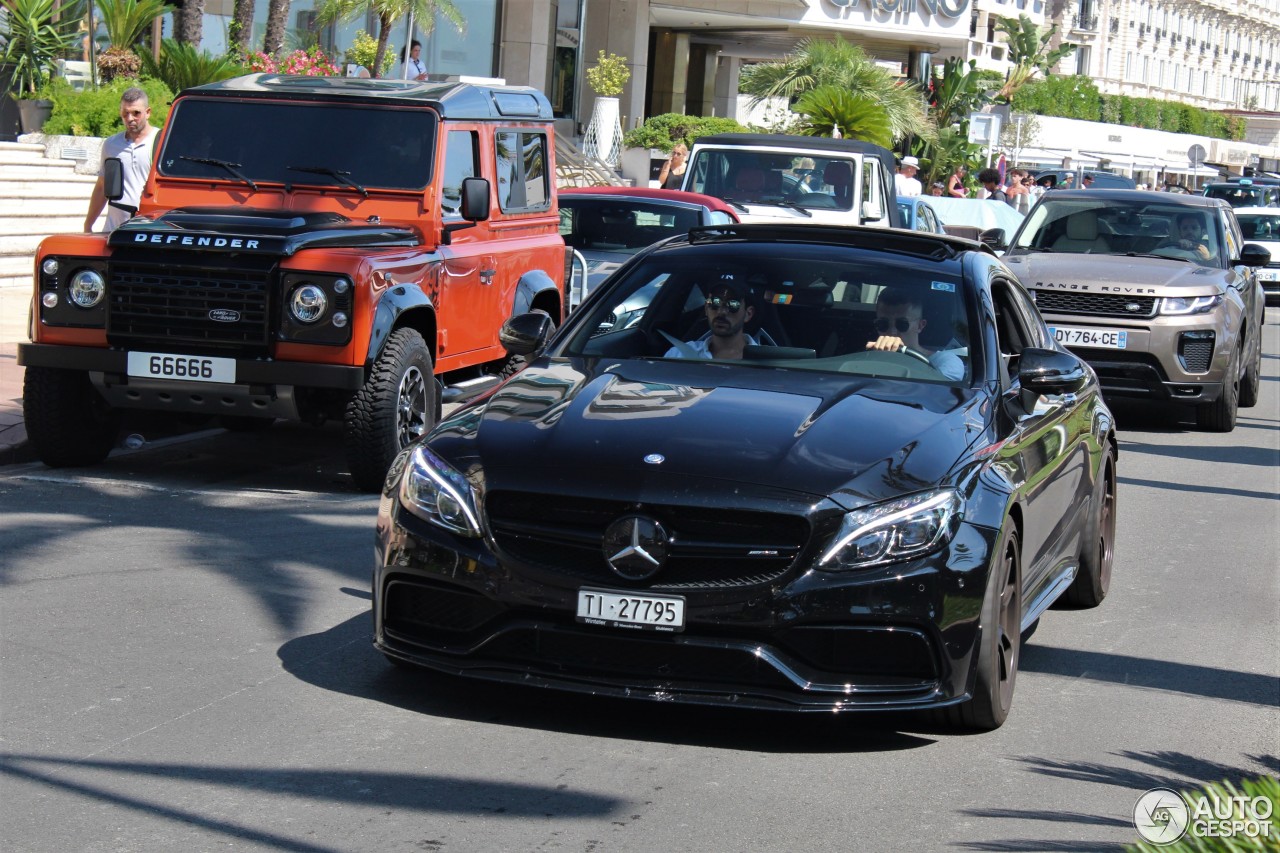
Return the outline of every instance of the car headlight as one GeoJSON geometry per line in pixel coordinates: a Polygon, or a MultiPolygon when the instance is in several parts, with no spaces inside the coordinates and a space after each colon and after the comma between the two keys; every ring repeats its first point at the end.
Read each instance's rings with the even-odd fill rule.
{"type": "Polygon", "coordinates": [[[314,323],[323,316],[326,310],[328,300],[324,290],[316,285],[308,283],[299,286],[294,289],[289,300],[291,314],[298,322],[306,324],[314,323]]]}
{"type": "Polygon", "coordinates": [[[91,269],[77,271],[71,278],[68,287],[70,300],[76,305],[86,309],[95,307],[103,298],[105,291],[105,283],[101,274],[91,269]]]}
{"type": "Polygon", "coordinates": [[[1161,299],[1160,313],[1167,315],[1183,315],[1208,313],[1218,306],[1223,299],[1219,294],[1211,296],[1181,297],[1165,297],[1161,299]]]}
{"type": "Polygon", "coordinates": [[[827,570],[858,569],[919,557],[939,549],[950,540],[963,513],[964,501],[955,490],[945,489],[910,496],[852,511],[845,515],[833,543],[819,560],[819,568],[827,570]]]}
{"type": "Polygon", "coordinates": [[[418,447],[413,450],[401,479],[399,495],[401,504],[412,514],[460,535],[472,538],[481,537],[474,490],[464,476],[425,447],[418,447]]]}

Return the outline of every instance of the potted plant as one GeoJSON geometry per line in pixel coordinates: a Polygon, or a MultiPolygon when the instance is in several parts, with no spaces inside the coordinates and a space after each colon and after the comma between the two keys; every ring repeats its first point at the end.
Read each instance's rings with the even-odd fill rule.
{"type": "Polygon", "coordinates": [[[23,133],[39,132],[52,110],[52,102],[39,96],[48,81],[55,62],[73,49],[78,39],[78,28],[83,15],[83,3],[78,0],[58,6],[57,0],[0,0],[6,14],[6,21],[0,35],[4,36],[6,45],[2,61],[11,68],[9,95],[17,102],[23,133]]]}
{"type": "Polygon", "coordinates": [[[615,168],[620,162],[623,136],[619,116],[619,97],[631,75],[626,58],[600,50],[596,63],[585,71],[587,83],[597,95],[591,119],[584,137],[583,152],[615,168]]]}

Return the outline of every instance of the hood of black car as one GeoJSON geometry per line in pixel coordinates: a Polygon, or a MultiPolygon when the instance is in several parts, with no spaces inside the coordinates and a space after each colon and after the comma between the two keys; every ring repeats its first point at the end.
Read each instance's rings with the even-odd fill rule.
{"type": "Polygon", "coordinates": [[[602,477],[615,481],[622,497],[630,483],[709,481],[758,486],[821,497],[848,490],[853,504],[932,487],[944,478],[984,426],[974,392],[945,385],[682,361],[607,362],[558,359],[536,362],[472,410],[440,428],[430,444],[449,459],[471,457],[482,464],[487,486],[531,488],[553,480],[558,488],[574,490],[576,480],[596,489],[602,477]]]}

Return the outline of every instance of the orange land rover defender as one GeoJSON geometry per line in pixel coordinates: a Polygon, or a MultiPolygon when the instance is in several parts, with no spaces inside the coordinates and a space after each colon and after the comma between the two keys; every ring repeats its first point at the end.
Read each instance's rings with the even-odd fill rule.
{"type": "Polygon", "coordinates": [[[53,467],[99,463],[115,445],[118,410],[127,408],[212,414],[230,429],[251,429],[279,418],[315,422],[342,417],[350,472],[360,488],[377,490],[394,455],[437,422],[445,383],[453,399],[464,398],[520,367],[499,342],[499,328],[511,316],[536,310],[562,321],[568,255],[557,228],[552,110],[544,94],[529,88],[461,83],[252,75],[187,90],[174,103],[136,216],[112,233],[51,236],[38,248],[31,344],[20,346],[19,361],[25,365],[24,410],[29,437],[41,461],[53,467]]]}

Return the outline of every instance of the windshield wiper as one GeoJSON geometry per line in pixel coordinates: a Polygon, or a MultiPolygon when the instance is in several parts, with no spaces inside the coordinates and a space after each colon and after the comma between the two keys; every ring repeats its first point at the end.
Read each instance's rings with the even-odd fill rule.
{"type": "Polygon", "coordinates": [[[369,194],[365,188],[350,178],[352,172],[319,166],[286,166],[288,170],[298,171],[308,173],[325,175],[333,178],[342,184],[353,188],[362,194],[363,198],[368,198],[369,194]]]}
{"type": "Polygon", "coordinates": [[[764,202],[762,203],[782,207],[794,210],[811,219],[813,215],[811,211],[794,201],[784,200],[764,202]]]}
{"type": "Polygon", "coordinates": [[[750,212],[748,207],[742,203],[730,198],[722,198],[722,201],[743,212],[748,213],[750,212]]]}
{"type": "Polygon", "coordinates": [[[1138,252],[1129,251],[1123,254],[1127,257],[1134,257],[1157,258],[1167,260],[1194,262],[1191,258],[1177,255],[1169,255],[1156,253],[1138,252]]]}
{"type": "Polygon", "coordinates": [[[235,178],[245,183],[256,193],[259,189],[256,183],[237,170],[243,166],[239,163],[234,163],[220,159],[179,155],[179,159],[202,164],[221,167],[235,178]]]}

